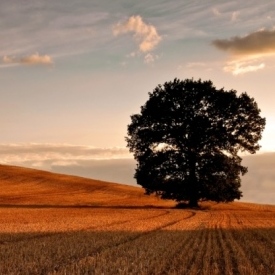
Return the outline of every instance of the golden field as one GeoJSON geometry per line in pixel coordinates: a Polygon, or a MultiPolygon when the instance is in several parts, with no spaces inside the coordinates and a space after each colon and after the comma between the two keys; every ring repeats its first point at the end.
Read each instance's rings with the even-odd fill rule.
{"type": "Polygon", "coordinates": [[[117,184],[17,167],[0,165],[0,274],[199,274],[257,274],[270,275],[275,274],[275,206],[236,202],[228,204],[203,203],[200,210],[174,209],[174,202],[160,200],[154,197],[144,196],[141,188],[117,184]]]}

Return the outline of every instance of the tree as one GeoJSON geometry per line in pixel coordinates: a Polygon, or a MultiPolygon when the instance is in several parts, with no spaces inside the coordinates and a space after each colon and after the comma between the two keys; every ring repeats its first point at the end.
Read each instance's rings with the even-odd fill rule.
{"type": "Polygon", "coordinates": [[[241,176],[247,172],[247,168],[241,165],[242,158],[237,153],[246,151],[253,154],[260,148],[258,143],[265,125],[265,118],[260,117],[260,111],[254,99],[243,93],[238,96],[235,90],[216,89],[211,81],[206,81],[187,79],[183,81],[177,79],[156,87],[153,92],[149,94],[149,99],[141,108],[141,113],[132,115],[131,122],[128,127],[127,145],[137,161],[135,176],[138,184],[145,188],[145,193],[149,195],[154,193],[164,199],[171,199],[181,203],[188,202],[191,207],[198,207],[198,201],[209,200],[220,202],[230,202],[243,196],[240,190],[241,176]]]}

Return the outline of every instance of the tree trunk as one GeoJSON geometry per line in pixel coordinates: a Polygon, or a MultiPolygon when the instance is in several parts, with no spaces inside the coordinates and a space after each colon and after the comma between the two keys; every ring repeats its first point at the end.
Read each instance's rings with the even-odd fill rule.
{"type": "Polygon", "coordinates": [[[190,191],[190,195],[189,206],[192,207],[198,207],[198,183],[196,175],[196,157],[194,153],[192,152],[190,155],[189,159],[190,183],[190,187],[189,185],[190,191]]]}
{"type": "Polygon", "coordinates": [[[190,198],[189,205],[188,203],[189,207],[194,208],[200,206],[198,204],[198,200],[194,198],[192,198],[191,200],[190,198]]]}

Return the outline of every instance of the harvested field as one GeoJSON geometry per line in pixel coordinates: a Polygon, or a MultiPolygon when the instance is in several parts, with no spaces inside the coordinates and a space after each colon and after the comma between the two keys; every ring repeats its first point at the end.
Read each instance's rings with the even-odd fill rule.
{"type": "Polygon", "coordinates": [[[234,203],[226,204],[204,203],[201,210],[175,209],[173,202],[165,202],[142,195],[142,190],[138,188],[67,176],[16,167],[0,166],[1,191],[0,222],[0,274],[235,274],[256,274],[271,275],[275,273],[275,206],[246,203],[234,203]]]}

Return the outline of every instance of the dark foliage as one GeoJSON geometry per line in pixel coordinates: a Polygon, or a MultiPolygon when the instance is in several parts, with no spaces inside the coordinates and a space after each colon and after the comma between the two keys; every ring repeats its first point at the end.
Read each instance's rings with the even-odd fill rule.
{"type": "Polygon", "coordinates": [[[176,79],[166,83],[162,86],[158,85],[153,92],[149,94],[149,99],[141,109],[141,114],[131,115],[131,123],[128,127],[128,137],[126,137],[127,144],[138,163],[135,175],[138,184],[145,188],[147,194],[154,193],[164,199],[172,199],[178,202],[189,202],[189,206],[197,206],[199,200],[212,200],[218,202],[228,202],[241,198],[240,183],[240,175],[247,173],[247,168],[241,165],[242,159],[237,155],[241,150],[254,154],[260,147],[258,143],[265,125],[265,119],[259,116],[260,111],[254,99],[243,93],[238,96],[235,90],[226,91],[223,89],[217,90],[211,81],[206,81],[187,79],[183,81],[176,79]]]}

